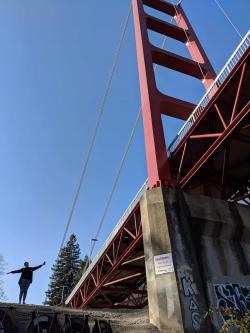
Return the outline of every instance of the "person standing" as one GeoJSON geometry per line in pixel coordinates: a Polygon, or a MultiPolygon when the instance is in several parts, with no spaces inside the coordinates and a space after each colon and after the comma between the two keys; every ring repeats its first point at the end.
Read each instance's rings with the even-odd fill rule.
{"type": "Polygon", "coordinates": [[[21,273],[21,275],[18,283],[20,287],[19,302],[20,305],[22,301],[23,298],[23,304],[27,304],[25,302],[27,294],[29,287],[33,280],[33,271],[34,271],[40,268],[46,264],[44,261],[43,264],[34,267],[30,267],[29,264],[29,262],[25,262],[24,265],[24,267],[18,270],[11,271],[6,274],[12,274],[21,273]]]}

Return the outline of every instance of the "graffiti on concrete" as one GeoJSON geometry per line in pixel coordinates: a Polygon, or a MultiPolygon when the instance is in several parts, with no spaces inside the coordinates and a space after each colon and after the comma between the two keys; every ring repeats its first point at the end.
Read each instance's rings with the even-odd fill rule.
{"type": "Polygon", "coordinates": [[[196,284],[195,284],[192,272],[192,270],[189,266],[185,265],[182,265],[180,269],[178,271],[178,276],[181,288],[185,296],[190,297],[188,296],[193,296],[198,294],[196,284]]]}
{"type": "Polygon", "coordinates": [[[243,286],[239,284],[228,283],[224,283],[222,284],[214,284],[213,286],[215,291],[217,302],[217,307],[233,308],[240,313],[244,314],[246,310],[250,308],[250,286],[243,286]]]}
{"type": "Polygon", "coordinates": [[[201,315],[200,311],[196,297],[198,293],[197,287],[193,277],[192,268],[187,265],[182,265],[178,270],[177,272],[179,281],[179,284],[180,288],[184,295],[186,302],[184,302],[188,305],[188,309],[190,313],[191,317],[192,325],[194,330],[200,330],[201,319],[201,315]]]}

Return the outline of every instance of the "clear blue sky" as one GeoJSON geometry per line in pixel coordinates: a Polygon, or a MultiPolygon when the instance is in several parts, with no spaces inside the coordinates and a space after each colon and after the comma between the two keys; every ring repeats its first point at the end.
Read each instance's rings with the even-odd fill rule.
{"type": "MultiPolygon", "coordinates": [[[[58,251],[74,193],[76,188],[96,117],[121,30],[121,24],[128,10],[130,0],[91,1],[87,0],[0,0],[0,11],[0,166],[0,211],[1,235],[0,250],[6,261],[6,271],[20,268],[26,259],[34,266],[46,260],[47,266],[36,272],[28,297],[28,303],[41,303],[51,274],[50,270],[58,251]]],[[[140,102],[134,34],[131,20],[117,71],[115,75],[87,175],[72,222],[71,231],[77,235],[83,254],[88,251],[90,238],[94,236],[118,165],[134,121],[140,102]]],[[[184,7],[216,71],[220,70],[239,42],[239,38],[218,9],[213,0],[184,0],[184,7]]],[[[111,205],[98,245],[103,242],[146,177],[144,146],[142,127],[140,123],[111,205]]],[[[195,102],[201,98],[203,91],[199,81],[182,79],[179,75],[161,68],[157,73],[159,88],[171,95],[195,102]]],[[[250,0],[221,0],[230,17],[244,35],[249,28],[250,0]]],[[[17,301],[18,288],[16,275],[8,275],[4,278],[6,295],[9,301],[17,301]]],[[[167,120],[166,134],[168,141],[175,135],[180,123],[167,120]]],[[[183,48],[169,41],[169,47],[183,52],[183,48]]],[[[159,44],[159,37],[152,34],[152,41],[159,44]]]]}

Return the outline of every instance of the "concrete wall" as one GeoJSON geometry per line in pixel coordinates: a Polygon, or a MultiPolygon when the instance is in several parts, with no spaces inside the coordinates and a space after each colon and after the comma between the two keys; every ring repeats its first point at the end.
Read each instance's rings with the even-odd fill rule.
{"type": "Polygon", "coordinates": [[[173,329],[170,317],[168,323],[164,323],[161,319],[156,320],[150,312],[158,312],[157,303],[167,318],[168,310],[166,304],[175,304],[176,315],[178,316],[178,299],[181,312],[181,318],[184,332],[219,332],[216,328],[222,323],[223,319],[219,314],[213,316],[212,323],[202,321],[203,314],[210,307],[226,306],[235,307],[241,312],[244,308],[250,308],[250,208],[243,205],[233,205],[221,200],[199,195],[190,194],[174,190],[157,188],[146,192],[141,203],[144,241],[148,281],[152,286],[152,279],[157,284],[157,279],[163,280],[170,276],[175,277],[178,291],[178,298],[172,290],[168,292],[167,283],[161,291],[154,287],[151,291],[148,285],[150,315],[151,321],[165,332],[169,332],[173,329]],[[168,253],[172,253],[174,265],[174,273],[167,273],[160,275],[155,274],[153,263],[153,256],[160,254],[168,253]],[[168,233],[166,245],[160,246],[163,232],[168,233]],[[167,225],[167,230],[164,231],[164,225],[167,225]],[[158,209],[161,213],[155,213],[158,209]],[[153,234],[150,230],[154,230],[153,234]]]}
{"type": "MultiPolygon", "coordinates": [[[[148,308],[138,310],[116,309],[93,309],[75,310],[63,307],[56,307],[33,305],[22,305],[7,303],[0,303],[0,314],[2,310],[7,313],[11,320],[15,330],[8,330],[6,320],[3,323],[7,333],[26,333],[32,319],[32,313],[34,311],[40,315],[44,314],[51,315],[57,314],[58,321],[61,327],[64,327],[65,315],[71,316],[71,318],[82,318],[87,315],[89,316],[89,326],[91,331],[95,323],[95,319],[108,321],[112,327],[113,333],[155,333],[159,332],[158,329],[149,324],[148,313],[148,308]]],[[[0,322],[4,319],[0,316],[0,322]]],[[[64,332],[63,328],[60,332],[64,332]]]]}

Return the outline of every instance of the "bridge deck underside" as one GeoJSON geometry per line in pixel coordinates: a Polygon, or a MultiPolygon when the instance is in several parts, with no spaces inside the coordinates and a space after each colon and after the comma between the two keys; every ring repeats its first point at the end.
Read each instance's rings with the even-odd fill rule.
{"type": "Polygon", "coordinates": [[[147,302],[146,281],[144,257],[142,233],[142,229],[139,203],[136,206],[107,248],[76,292],[69,303],[70,306],[74,308],[92,307],[97,308],[116,308],[114,307],[139,308],[144,306],[147,302]]]}
{"type": "Polygon", "coordinates": [[[240,189],[248,186],[250,175],[250,63],[250,47],[247,52],[212,98],[210,102],[192,127],[174,151],[170,157],[170,161],[171,169],[176,178],[176,187],[182,189],[189,191],[197,189],[206,194],[228,199],[240,189]]]}

